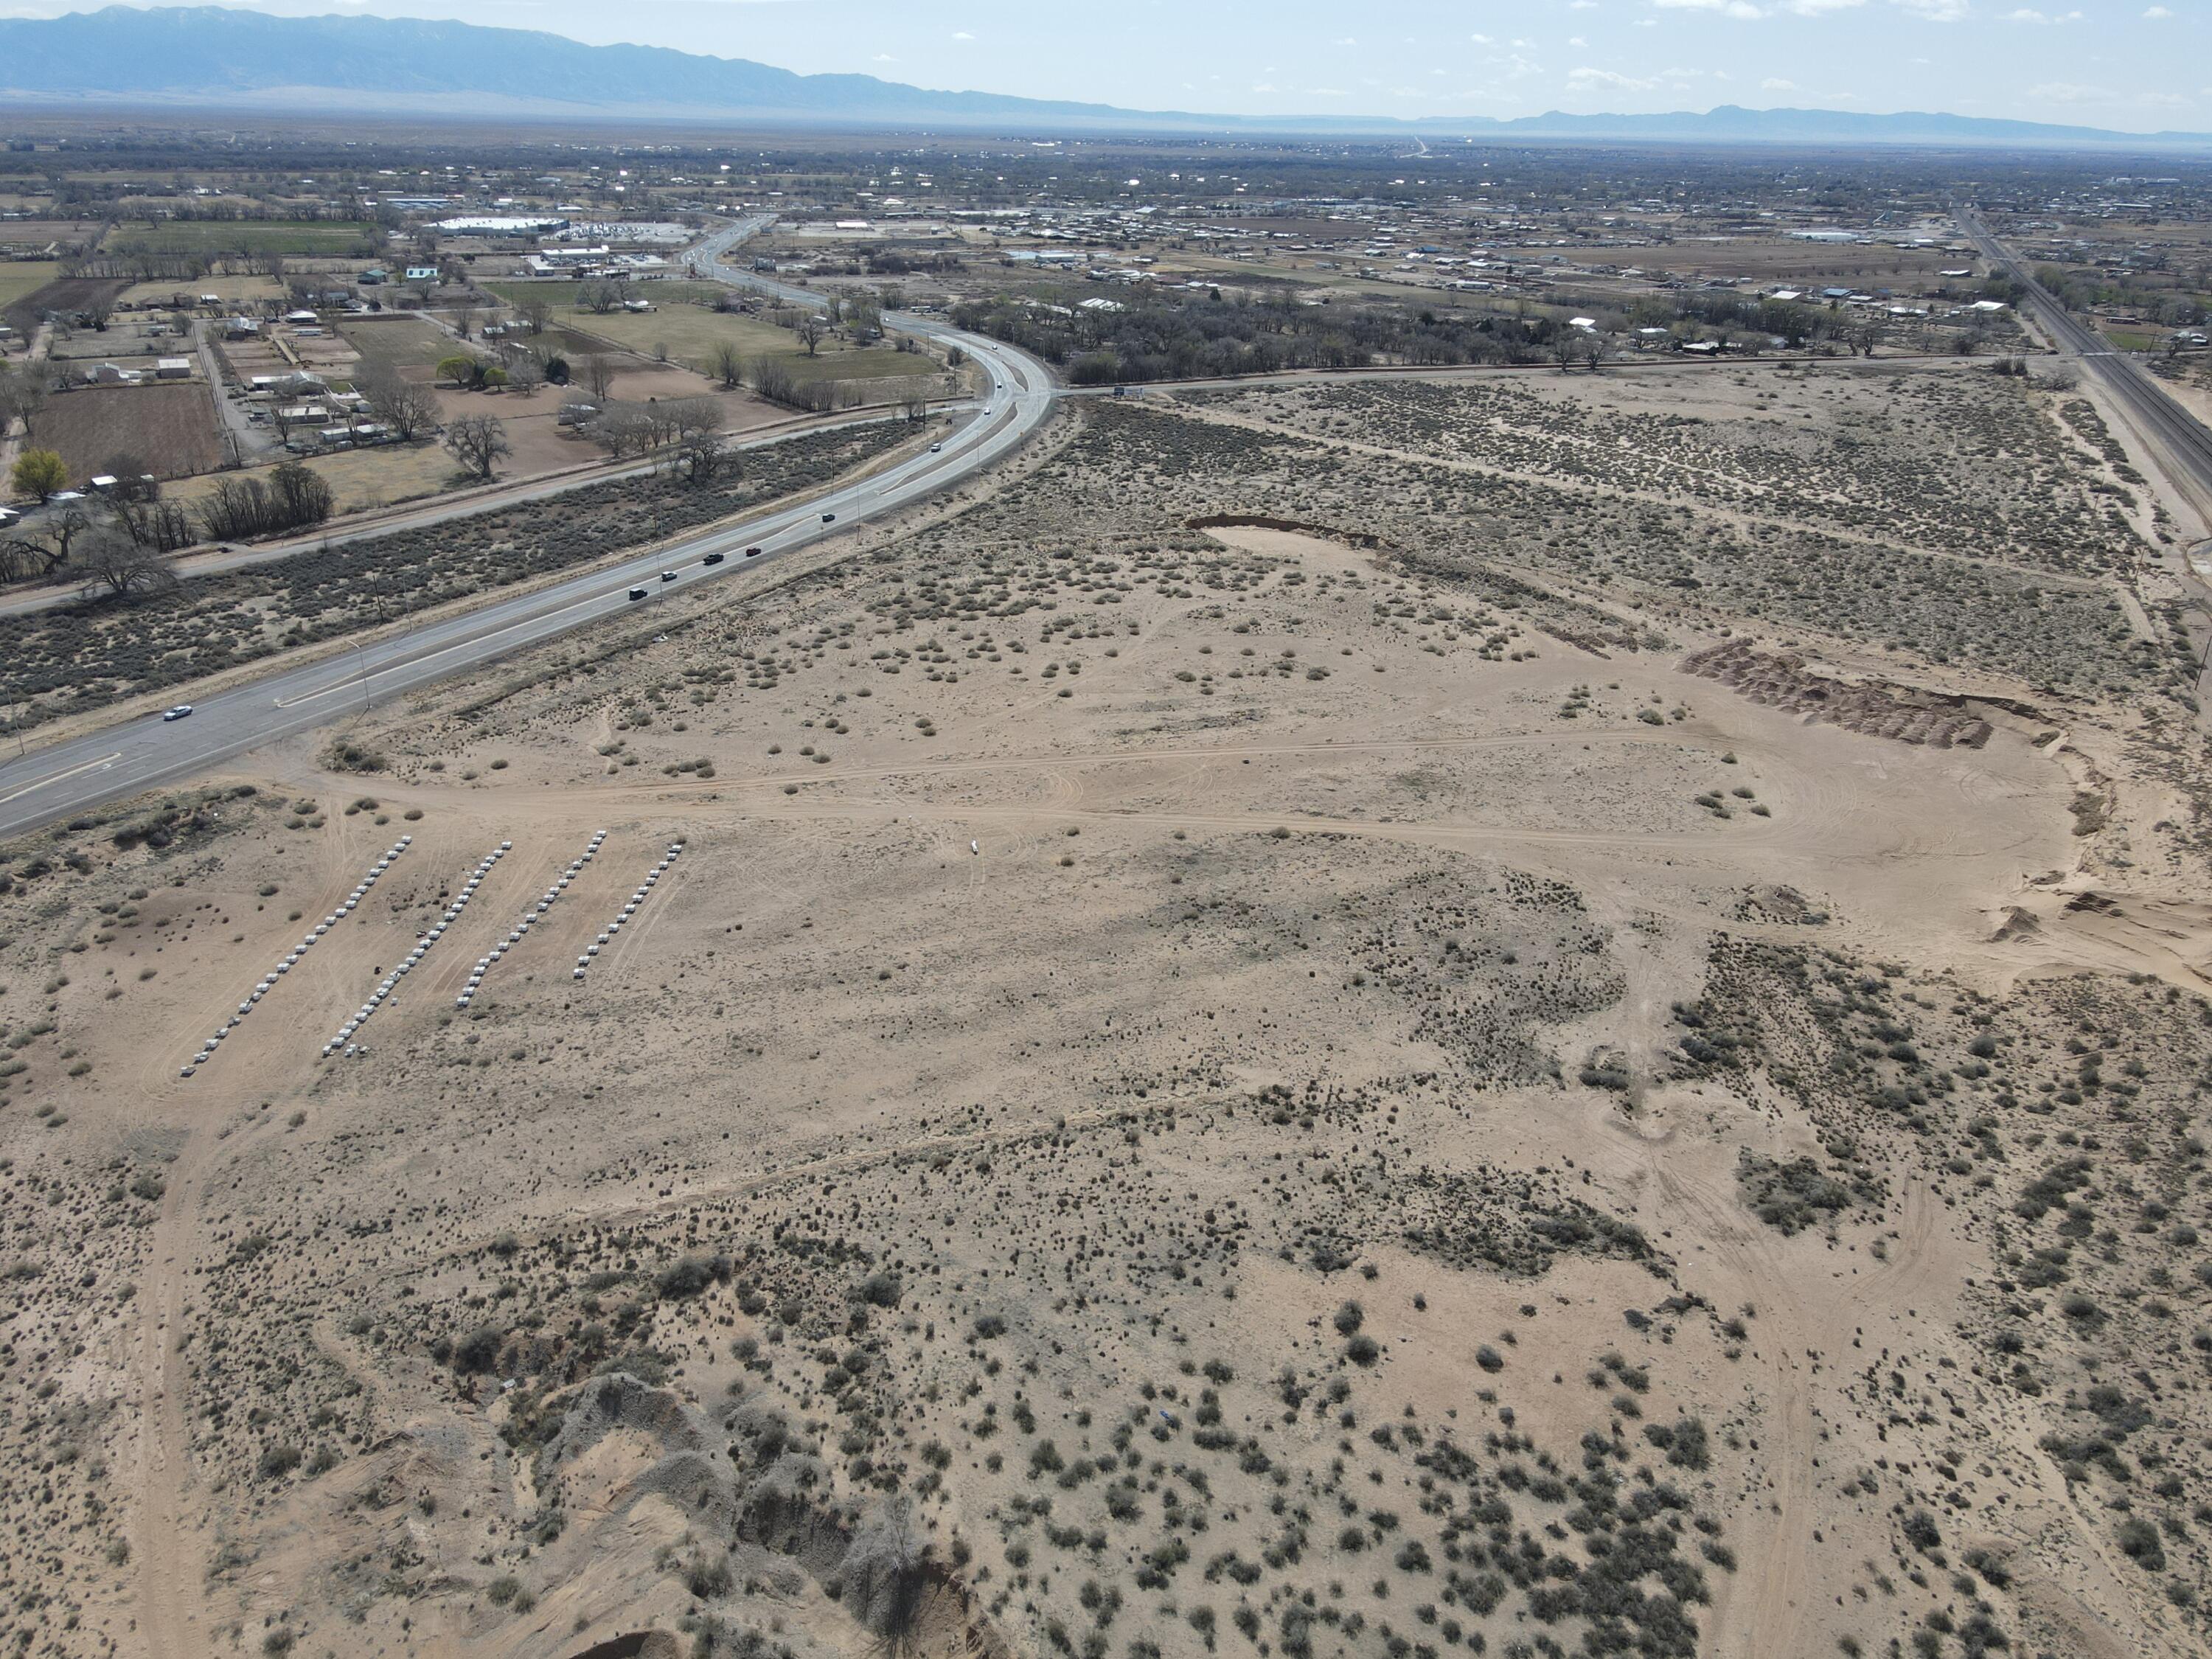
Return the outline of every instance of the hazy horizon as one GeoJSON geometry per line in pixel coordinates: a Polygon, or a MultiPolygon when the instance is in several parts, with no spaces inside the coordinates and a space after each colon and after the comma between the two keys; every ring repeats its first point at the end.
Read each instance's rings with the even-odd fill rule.
{"type": "MultiPolygon", "coordinates": [[[[232,9],[275,14],[409,16],[541,30],[594,45],[625,42],[758,61],[804,73],[857,72],[925,87],[1240,116],[1525,116],[1552,111],[1639,114],[1724,105],[1947,112],[2148,132],[2212,128],[2212,32],[2201,3],[2033,8],[1947,0],[1541,0],[1518,7],[1400,0],[1352,14],[1310,0],[1283,0],[1258,27],[1242,8],[1135,0],[1110,27],[1003,0],[896,4],[861,0],[639,0],[614,12],[569,0],[385,0],[376,4],[268,0],[232,9]]],[[[97,7],[32,0],[0,9],[0,16],[51,17],[97,7]]]]}

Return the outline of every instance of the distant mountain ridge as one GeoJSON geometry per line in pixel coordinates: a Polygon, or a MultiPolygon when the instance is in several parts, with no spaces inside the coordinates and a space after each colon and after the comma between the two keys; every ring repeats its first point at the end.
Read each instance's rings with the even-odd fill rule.
{"type": "Polygon", "coordinates": [[[859,74],[801,75],[757,63],[633,45],[592,46],[556,34],[428,20],[353,15],[288,17],[217,7],[110,8],[50,19],[0,19],[0,100],[35,107],[92,104],[363,113],[381,112],[487,117],[557,115],[575,118],[750,118],[778,124],[872,127],[1048,128],[1164,132],[1222,132],[1723,143],[2023,144],[2182,149],[2212,148],[2212,134],[2144,134],[1932,112],[1881,114],[1820,110],[1720,108],[1645,115],[1547,113],[1527,118],[1229,117],[917,88],[859,74]]]}

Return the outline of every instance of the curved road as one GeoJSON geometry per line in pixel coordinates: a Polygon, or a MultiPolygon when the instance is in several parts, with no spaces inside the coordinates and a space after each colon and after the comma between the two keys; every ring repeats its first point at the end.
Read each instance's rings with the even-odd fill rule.
{"type": "MultiPolygon", "coordinates": [[[[169,723],[153,714],[0,763],[0,838],[18,834],[107,801],[179,781],[269,741],[343,719],[368,706],[598,621],[648,610],[659,598],[769,561],[923,498],[1008,454],[1045,418],[1055,393],[1045,368],[1025,353],[927,318],[896,317],[899,330],[961,347],[990,380],[977,411],[936,447],[878,474],[750,522],[702,533],[667,549],[399,633],[376,643],[270,674],[207,698],[189,718],[169,723]],[[700,561],[717,550],[726,560],[712,567],[700,561]]],[[[805,290],[763,282],[718,263],[731,244],[748,233],[742,224],[702,246],[701,265],[734,284],[763,288],[799,304],[824,303],[805,290]]]]}

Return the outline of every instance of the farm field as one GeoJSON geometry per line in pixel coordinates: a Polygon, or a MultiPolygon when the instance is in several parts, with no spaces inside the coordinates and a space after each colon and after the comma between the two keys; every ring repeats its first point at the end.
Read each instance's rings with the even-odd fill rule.
{"type": "MultiPolygon", "coordinates": [[[[842,380],[888,379],[942,372],[934,360],[879,347],[857,347],[844,340],[825,340],[817,355],[810,358],[791,331],[742,313],[719,313],[702,306],[683,303],[660,304],[659,284],[641,284],[640,293],[660,307],[652,313],[598,313],[571,303],[555,303],[553,324],[587,337],[596,336],[647,356],[665,345],[671,357],[700,369],[721,343],[734,343],[746,356],[768,356],[787,365],[801,378],[842,380]]],[[[486,286],[512,304],[524,298],[547,298],[547,284],[492,283],[486,286]]],[[[574,284],[561,284],[559,292],[571,294],[574,284]]]]}
{"type": "Polygon", "coordinates": [[[364,222],[324,221],[178,220],[155,224],[125,223],[118,225],[107,238],[106,251],[334,257],[347,256],[382,246],[383,234],[377,227],[364,222]]]}
{"type": "Polygon", "coordinates": [[[59,272],[59,265],[52,262],[29,261],[0,262],[0,314],[4,314],[18,302],[53,280],[59,272]]]}
{"type": "Polygon", "coordinates": [[[347,318],[337,323],[337,331],[361,356],[363,366],[381,365],[399,368],[427,368],[463,348],[434,325],[416,317],[396,315],[368,319],[347,318]]]}
{"type": "Polygon", "coordinates": [[[104,297],[112,301],[127,284],[113,279],[57,277],[24,293],[0,308],[0,317],[27,337],[42,315],[51,311],[82,309],[104,297]]]}
{"type": "Polygon", "coordinates": [[[210,471],[223,461],[214,407],[204,383],[191,381],[82,388],[51,398],[38,416],[37,442],[58,451],[68,464],[73,483],[103,472],[119,454],[135,456],[158,477],[167,479],[210,471]]]}
{"type": "Polygon", "coordinates": [[[184,310],[198,310],[201,295],[211,294],[228,304],[244,305],[283,298],[283,285],[263,275],[209,275],[187,280],[158,280],[134,284],[119,295],[118,305],[125,307],[171,307],[181,300],[184,310]]]}

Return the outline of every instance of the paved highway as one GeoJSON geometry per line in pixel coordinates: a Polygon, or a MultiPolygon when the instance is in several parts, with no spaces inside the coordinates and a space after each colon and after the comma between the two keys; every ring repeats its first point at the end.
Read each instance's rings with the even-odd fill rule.
{"type": "Polygon", "coordinates": [[[2179,406],[2132,356],[2118,352],[2074,318],[1989,229],[1972,209],[1959,209],[1957,222],[1981,252],[2019,284],[2028,305],[2064,355],[2076,358],[2124,410],[2146,439],[2160,449],[2165,467],[2178,489],[2189,496],[2209,530],[2212,528],[2212,432],[2179,406]]]}
{"type": "MultiPolygon", "coordinates": [[[[14,836],[107,801],[182,780],[268,741],[344,719],[362,708],[596,622],[647,612],[663,597],[769,561],[929,495],[1006,456],[1046,417],[1055,393],[1044,368],[1023,352],[932,319],[900,315],[890,320],[898,329],[962,348],[988,378],[978,410],[936,447],[870,477],[747,523],[695,536],[673,547],[421,626],[310,664],[283,669],[204,699],[188,718],[167,723],[153,714],[0,763],[0,836],[14,836]],[[716,566],[701,562],[711,552],[726,556],[716,566]]],[[[718,263],[729,245],[747,233],[741,225],[702,247],[701,266],[739,284],[768,288],[798,303],[824,303],[805,290],[765,283],[718,263]]]]}
{"type": "MultiPolygon", "coordinates": [[[[440,495],[423,503],[349,518],[336,527],[292,538],[180,556],[177,574],[185,582],[281,561],[295,556],[447,522],[653,471],[665,464],[660,456],[647,459],[581,466],[560,473],[505,481],[459,496],[440,495]]],[[[729,437],[726,447],[740,454],[804,436],[903,418],[878,408],[840,417],[813,417],[766,431],[729,437]]],[[[0,599],[0,618],[79,604],[88,585],[81,580],[0,599]]],[[[934,402],[935,414],[965,413],[977,405],[964,402],[934,402]]]]}

